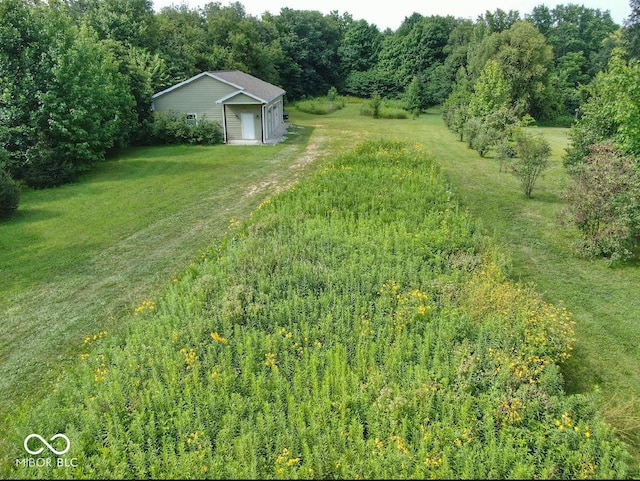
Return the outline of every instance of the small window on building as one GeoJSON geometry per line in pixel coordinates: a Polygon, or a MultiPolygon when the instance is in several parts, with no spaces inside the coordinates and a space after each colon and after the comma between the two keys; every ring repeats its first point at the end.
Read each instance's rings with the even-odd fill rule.
{"type": "Polygon", "coordinates": [[[193,113],[187,113],[185,117],[185,123],[188,125],[197,125],[197,114],[193,113]]]}

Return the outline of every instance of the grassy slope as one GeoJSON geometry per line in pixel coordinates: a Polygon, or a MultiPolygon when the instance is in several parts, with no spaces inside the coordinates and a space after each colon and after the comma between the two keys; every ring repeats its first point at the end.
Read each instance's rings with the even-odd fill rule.
{"type": "Polygon", "coordinates": [[[0,389],[2,394],[0,417],[10,416],[17,404],[34,400],[45,391],[81,349],[84,338],[102,330],[119,330],[124,313],[129,313],[146,297],[152,295],[195,257],[196,253],[224,234],[233,219],[243,219],[273,192],[284,188],[313,166],[308,138],[311,130],[298,130],[289,143],[269,147],[226,146],[202,147],[177,146],[139,149],[99,165],[80,182],[54,189],[24,192],[17,218],[0,225],[0,316],[3,320],[3,332],[0,342],[0,389]]]}

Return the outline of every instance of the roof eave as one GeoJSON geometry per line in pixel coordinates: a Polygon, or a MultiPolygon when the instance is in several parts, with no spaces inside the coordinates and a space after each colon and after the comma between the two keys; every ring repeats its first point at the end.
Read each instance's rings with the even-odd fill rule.
{"type": "Polygon", "coordinates": [[[215,77],[206,71],[201,73],[187,79],[166,89],[156,93],[152,95],[152,99],[155,99],[192,82],[204,76],[215,77]]]}
{"type": "Polygon", "coordinates": [[[243,94],[249,97],[254,99],[263,104],[267,104],[279,97],[284,95],[285,91],[276,95],[269,99],[263,99],[245,90],[239,90],[217,100],[216,103],[221,104],[234,97],[240,94],[243,94]]]}

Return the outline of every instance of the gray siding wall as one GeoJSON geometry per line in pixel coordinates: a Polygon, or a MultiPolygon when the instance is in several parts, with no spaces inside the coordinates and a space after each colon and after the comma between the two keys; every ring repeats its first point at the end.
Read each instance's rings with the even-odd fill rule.
{"type": "Polygon", "coordinates": [[[272,138],[277,131],[284,125],[283,114],[283,98],[282,96],[275,99],[265,106],[264,113],[265,111],[265,140],[272,138]]]}
{"type": "Polygon", "coordinates": [[[164,112],[172,110],[183,113],[196,113],[198,120],[218,121],[222,126],[223,120],[223,114],[222,105],[216,104],[216,100],[238,90],[230,86],[220,82],[207,76],[202,77],[159,97],[154,100],[154,110],[158,112],[164,112]]]}
{"type": "Polygon", "coordinates": [[[261,105],[237,104],[226,104],[226,113],[227,121],[226,125],[228,141],[238,140],[242,140],[243,138],[241,118],[242,118],[242,113],[250,113],[253,115],[255,135],[255,140],[262,141],[261,128],[261,105]]]}

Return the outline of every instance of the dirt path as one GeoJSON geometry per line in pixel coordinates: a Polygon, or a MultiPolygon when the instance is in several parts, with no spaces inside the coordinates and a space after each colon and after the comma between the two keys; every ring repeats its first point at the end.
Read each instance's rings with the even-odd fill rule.
{"type": "MultiPolygon", "coordinates": [[[[299,156],[289,167],[288,172],[273,172],[264,179],[248,187],[244,197],[257,195],[268,191],[273,194],[286,190],[296,183],[306,172],[310,165],[324,155],[321,147],[327,138],[322,134],[316,134],[311,137],[303,152],[299,156]]],[[[283,155],[289,155],[296,146],[292,145],[290,148],[283,151],[283,155]]],[[[289,129],[294,131],[293,135],[296,135],[295,130],[301,128],[296,126],[291,126],[289,129]]]]}

